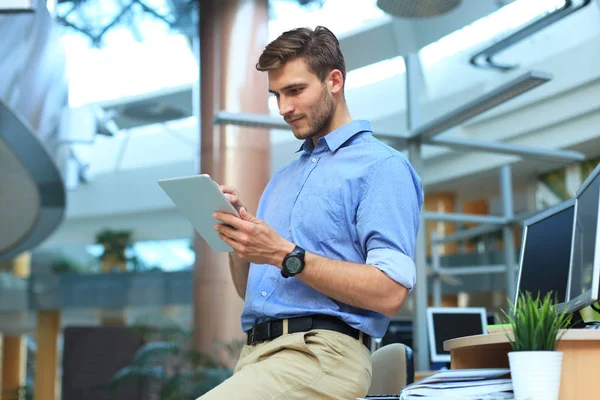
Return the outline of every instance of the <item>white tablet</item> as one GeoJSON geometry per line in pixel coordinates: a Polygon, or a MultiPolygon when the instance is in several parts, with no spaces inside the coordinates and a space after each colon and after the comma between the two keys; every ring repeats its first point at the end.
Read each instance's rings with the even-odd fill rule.
{"type": "Polygon", "coordinates": [[[212,217],[213,212],[218,211],[226,212],[240,217],[237,211],[221,191],[217,183],[213,181],[208,174],[159,180],[158,183],[182,213],[201,236],[215,252],[229,252],[233,249],[218,237],[218,232],[214,229],[214,225],[222,222],[212,217]]]}

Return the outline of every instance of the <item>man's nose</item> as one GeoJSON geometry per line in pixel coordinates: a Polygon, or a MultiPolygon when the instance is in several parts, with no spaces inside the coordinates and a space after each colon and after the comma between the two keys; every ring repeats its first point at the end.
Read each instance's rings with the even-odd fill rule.
{"type": "Polygon", "coordinates": [[[282,100],[281,99],[279,103],[279,107],[280,115],[283,116],[293,113],[294,107],[293,109],[293,105],[290,102],[282,100]]]}

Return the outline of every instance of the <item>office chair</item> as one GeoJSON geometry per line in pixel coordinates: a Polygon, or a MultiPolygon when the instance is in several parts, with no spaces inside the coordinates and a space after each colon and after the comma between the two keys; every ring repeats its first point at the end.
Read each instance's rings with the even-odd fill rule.
{"type": "Polygon", "coordinates": [[[414,363],[412,350],[410,347],[400,343],[391,343],[376,350],[372,355],[372,378],[371,385],[368,392],[369,395],[378,394],[399,394],[403,388],[409,384],[414,382],[414,363]]]}

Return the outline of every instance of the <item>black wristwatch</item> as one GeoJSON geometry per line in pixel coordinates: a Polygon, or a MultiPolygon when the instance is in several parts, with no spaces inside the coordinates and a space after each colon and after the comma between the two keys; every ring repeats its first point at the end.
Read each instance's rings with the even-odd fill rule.
{"type": "Polygon", "coordinates": [[[282,269],[281,273],[284,278],[286,278],[297,275],[299,273],[304,269],[305,263],[304,259],[305,257],[305,250],[302,248],[296,245],[293,251],[286,255],[282,263],[282,269]]]}

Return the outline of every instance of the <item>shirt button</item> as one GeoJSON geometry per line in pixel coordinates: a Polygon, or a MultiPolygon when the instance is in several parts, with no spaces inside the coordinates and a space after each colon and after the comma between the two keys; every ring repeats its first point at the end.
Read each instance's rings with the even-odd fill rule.
{"type": "Polygon", "coordinates": [[[261,294],[264,298],[267,294],[264,290],[261,294]]]}
{"type": "Polygon", "coordinates": [[[312,162],[315,163],[317,160],[317,158],[312,158],[312,162]]]}
{"type": "Polygon", "coordinates": [[[288,231],[291,231],[293,229],[290,227],[289,226],[288,231]]]}

